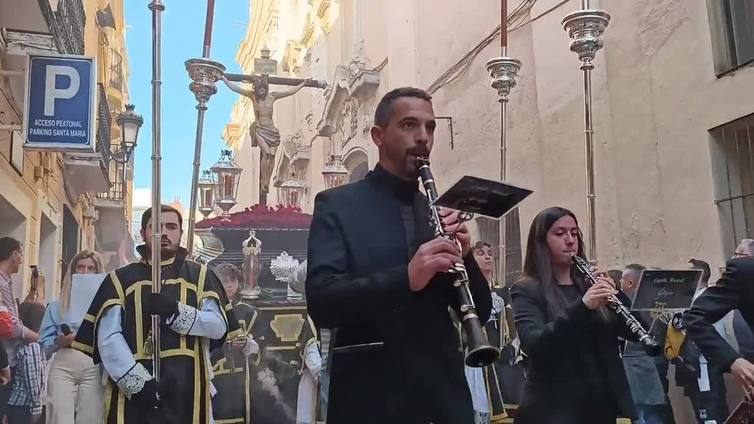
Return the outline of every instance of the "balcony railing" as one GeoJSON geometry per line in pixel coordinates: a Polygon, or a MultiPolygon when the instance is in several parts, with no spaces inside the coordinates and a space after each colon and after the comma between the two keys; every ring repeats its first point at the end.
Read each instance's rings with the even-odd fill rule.
{"type": "Polygon", "coordinates": [[[120,164],[115,161],[110,161],[109,172],[110,189],[106,192],[96,194],[96,198],[113,201],[123,201],[125,197],[126,179],[125,173],[124,164],[120,164]]]}
{"type": "Polygon", "coordinates": [[[122,90],[123,86],[123,58],[121,54],[117,51],[111,47],[109,47],[109,69],[110,73],[109,80],[109,86],[118,90],[122,90]]]}
{"type": "Polygon", "coordinates": [[[112,118],[104,87],[101,83],[98,83],[98,90],[99,94],[98,99],[98,119],[96,133],[96,137],[97,145],[96,150],[101,153],[102,162],[105,168],[109,170],[111,141],[111,132],[112,118]]]}
{"type": "Polygon", "coordinates": [[[57,3],[57,9],[53,11],[49,1],[39,1],[43,14],[58,47],[62,53],[75,54],[84,54],[84,36],[85,12],[82,0],[59,0],[57,3]]]}

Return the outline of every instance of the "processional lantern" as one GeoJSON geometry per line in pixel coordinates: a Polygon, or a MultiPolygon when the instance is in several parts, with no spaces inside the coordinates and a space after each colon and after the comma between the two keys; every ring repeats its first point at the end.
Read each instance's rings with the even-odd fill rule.
{"type": "Polygon", "coordinates": [[[223,222],[230,222],[230,216],[229,210],[236,205],[237,194],[242,168],[234,162],[232,150],[222,150],[220,158],[210,169],[214,175],[215,191],[215,202],[218,207],[223,210],[222,219],[223,222]]]}
{"type": "Polygon", "coordinates": [[[343,185],[347,180],[349,173],[348,169],[344,165],[340,155],[331,155],[329,160],[326,162],[322,172],[324,179],[326,189],[334,188],[343,185]]]}
{"type": "Polygon", "coordinates": [[[295,172],[293,172],[288,179],[283,182],[279,187],[282,193],[284,206],[289,207],[300,208],[301,200],[304,194],[305,189],[305,185],[301,180],[297,178],[295,172]]]}
{"type": "Polygon", "coordinates": [[[215,205],[215,186],[216,184],[213,172],[209,170],[204,170],[201,177],[198,181],[198,188],[199,210],[205,219],[213,212],[215,205]]]}

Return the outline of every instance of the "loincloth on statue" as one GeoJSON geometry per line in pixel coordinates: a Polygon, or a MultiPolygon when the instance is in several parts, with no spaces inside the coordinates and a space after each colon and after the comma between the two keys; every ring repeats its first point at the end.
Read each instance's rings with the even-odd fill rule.
{"type": "Polygon", "coordinates": [[[257,147],[260,139],[268,146],[272,148],[277,148],[280,144],[280,133],[275,127],[267,127],[260,125],[256,122],[253,122],[250,127],[250,132],[252,143],[252,147],[257,147]]]}

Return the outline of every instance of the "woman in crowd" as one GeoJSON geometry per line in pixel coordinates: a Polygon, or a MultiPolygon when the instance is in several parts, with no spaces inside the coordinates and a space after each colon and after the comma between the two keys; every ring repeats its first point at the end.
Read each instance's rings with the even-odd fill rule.
{"type": "Polygon", "coordinates": [[[71,347],[80,323],[69,319],[69,310],[71,305],[72,275],[79,274],[102,274],[102,262],[100,256],[95,251],[85,250],[75,255],[70,263],[63,281],[60,297],[50,303],[46,310],[40,331],[40,343],[48,356],[54,354],[50,368],[47,386],[46,424],[88,424],[101,423],[103,419],[104,391],[100,366],[94,364],[92,359],[83,353],[71,347]]]}
{"type": "Polygon", "coordinates": [[[499,422],[510,416],[514,416],[523,388],[523,369],[516,364],[517,348],[517,341],[513,324],[509,293],[502,281],[495,281],[494,276],[495,263],[491,245],[483,241],[477,241],[472,247],[472,252],[480,270],[489,283],[491,292],[493,309],[490,318],[484,326],[489,342],[501,350],[501,355],[495,362],[483,370],[485,389],[489,396],[489,404],[491,408],[491,423],[499,422]]]}

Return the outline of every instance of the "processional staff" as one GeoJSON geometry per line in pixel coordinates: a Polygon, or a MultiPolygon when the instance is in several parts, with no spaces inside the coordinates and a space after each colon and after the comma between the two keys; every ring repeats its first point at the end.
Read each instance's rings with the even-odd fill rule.
{"type": "MultiPolygon", "coordinates": [[[[151,251],[152,271],[152,292],[157,295],[161,290],[161,241],[162,237],[161,230],[161,73],[161,15],[165,8],[161,0],[152,0],[148,7],[152,12],[152,160],[152,247],[151,251]]],[[[151,320],[152,327],[151,331],[153,376],[158,383],[160,379],[160,315],[152,315],[151,320]]]]}
{"type": "MultiPolygon", "coordinates": [[[[508,97],[512,88],[516,86],[516,78],[522,65],[520,61],[507,56],[508,26],[507,0],[501,0],[501,7],[500,42],[501,56],[490,60],[486,64],[486,68],[492,78],[492,87],[496,89],[499,97],[500,109],[500,152],[499,177],[500,181],[506,181],[506,160],[507,146],[506,135],[508,97]]],[[[499,230],[498,234],[499,240],[499,254],[498,284],[505,285],[505,279],[507,271],[506,220],[502,217],[499,222],[499,230]]]]}

